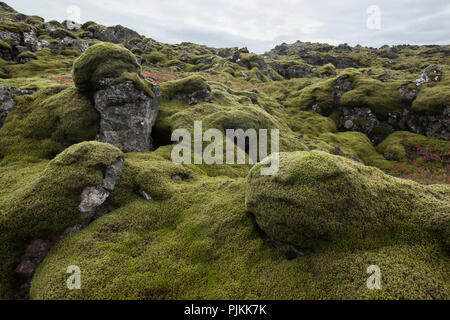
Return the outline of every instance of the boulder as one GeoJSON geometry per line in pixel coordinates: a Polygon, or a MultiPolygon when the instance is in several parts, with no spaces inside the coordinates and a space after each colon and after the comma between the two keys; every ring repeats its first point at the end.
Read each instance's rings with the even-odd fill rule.
{"type": "Polygon", "coordinates": [[[356,131],[361,132],[365,134],[374,142],[381,142],[390,132],[383,136],[375,139],[376,131],[380,124],[380,122],[370,109],[366,107],[358,107],[349,109],[344,107],[342,110],[342,114],[340,118],[339,127],[342,131],[356,131]]]}
{"type": "Polygon", "coordinates": [[[163,83],[161,86],[163,94],[163,98],[169,100],[180,100],[187,101],[191,105],[197,104],[201,102],[211,102],[212,98],[211,89],[210,87],[203,77],[196,75],[175,81],[163,83]]]}
{"type": "Polygon", "coordinates": [[[9,42],[11,46],[15,46],[20,45],[21,41],[21,35],[18,33],[13,32],[8,30],[0,30],[0,40],[3,40],[8,39],[9,42]]]}
{"type": "Polygon", "coordinates": [[[106,77],[119,77],[125,72],[139,73],[141,68],[137,61],[135,56],[127,49],[118,45],[107,43],[101,43],[89,47],[79,58],[75,60],[73,67],[73,79],[76,86],[81,92],[95,92],[98,88],[101,81],[106,77]]]}
{"type": "Polygon", "coordinates": [[[110,143],[125,152],[145,152],[153,149],[151,137],[152,128],[155,122],[157,117],[160,98],[159,87],[153,86],[154,97],[150,96],[145,92],[136,87],[132,80],[114,84],[114,78],[103,79],[101,88],[94,93],[95,108],[99,113],[101,118],[100,125],[100,131],[95,140],[110,143]]]}
{"type": "Polygon", "coordinates": [[[12,109],[15,105],[15,103],[13,99],[12,98],[10,88],[9,88],[2,84],[0,84],[0,128],[2,127],[4,123],[7,116],[12,109]]]}
{"type": "Polygon", "coordinates": [[[67,20],[63,22],[63,26],[68,30],[71,31],[77,31],[81,29],[81,24],[78,23],[74,21],[67,20]]]}
{"type": "Polygon", "coordinates": [[[293,245],[301,251],[305,249],[315,249],[340,242],[349,243],[353,240],[364,238],[369,243],[371,239],[386,239],[386,237],[404,237],[411,241],[415,241],[419,234],[433,238],[447,246],[450,233],[450,202],[446,201],[450,193],[450,187],[446,185],[424,185],[390,176],[376,168],[367,166],[344,157],[332,155],[321,151],[279,153],[279,171],[272,176],[260,175],[261,169],[270,163],[268,158],[254,166],[247,177],[246,200],[246,209],[255,216],[257,225],[270,237],[282,243],[293,245]],[[396,233],[401,229],[401,234],[396,233]]]}

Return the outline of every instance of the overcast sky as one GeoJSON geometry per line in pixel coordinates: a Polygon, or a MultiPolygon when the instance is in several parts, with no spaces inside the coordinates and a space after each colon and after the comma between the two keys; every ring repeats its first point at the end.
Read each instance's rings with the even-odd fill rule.
{"type": "Polygon", "coordinates": [[[216,47],[246,46],[253,52],[262,53],[283,42],[291,43],[297,40],[337,44],[344,43],[378,47],[384,44],[450,44],[450,0],[257,0],[83,0],[79,1],[63,0],[5,0],[19,12],[31,15],[38,15],[48,20],[79,20],[83,22],[91,20],[104,25],[113,25],[120,24],[156,40],[168,43],[191,42],[216,47]]]}

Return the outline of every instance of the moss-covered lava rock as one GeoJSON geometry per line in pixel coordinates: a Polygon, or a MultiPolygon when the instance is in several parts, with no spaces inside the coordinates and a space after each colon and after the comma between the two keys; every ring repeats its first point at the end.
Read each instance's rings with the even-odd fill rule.
{"type": "Polygon", "coordinates": [[[260,176],[260,168],[265,165],[265,161],[253,167],[249,174],[246,195],[246,208],[255,215],[258,226],[272,238],[303,248],[317,248],[326,244],[363,238],[368,239],[392,237],[412,241],[421,237],[438,239],[447,246],[450,233],[450,188],[446,185],[423,186],[417,183],[388,176],[375,168],[365,166],[352,160],[318,151],[309,152],[280,153],[280,170],[274,176],[260,176]]]}
{"type": "MultiPolygon", "coordinates": [[[[18,180],[19,184],[12,184],[0,198],[0,241],[1,245],[0,252],[2,257],[0,265],[0,298],[6,298],[11,296],[11,282],[15,258],[21,256],[24,244],[32,238],[48,239],[62,234],[65,229],[79,223],[80,217],[78,207],[82,190],[87,186],[102,184],[105,169],[123,155],[121,151],[111,145],[98,142],[85,142],[71,146],[47,164],[43,170],[30,175],[22,168],[16,167],[16,175],[8,178],[18,180]]],[[[38,170],[43,167],[39,164],[36,164],[38,170]]]]}
{"type": "Polygon", "coordinates": [[[99,82],[101,79],[107,76],[114,77],[119,77],[124,72],[129,72],[140,73],[140,65],[137,63],[136,58],[129,50],[119,45],[108,43],[100,43],[88,48],[74,63],[73,68],[73,79],[78,89],[83,92],[93,91],[98,88],[99,82]]]}

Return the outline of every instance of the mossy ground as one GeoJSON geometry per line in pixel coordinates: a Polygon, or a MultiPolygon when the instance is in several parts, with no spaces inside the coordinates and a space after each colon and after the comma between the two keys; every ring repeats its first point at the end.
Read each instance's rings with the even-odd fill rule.
{"type": "Polygon", "coordinates": [[[286,260],[283,254],[262,241],[251,215],[246,211],[244,197],[246,185],[244,178],[209,178],[197,171],[175,165],[165,158],[165,147],[151,154],[126,154],[125,169],[120,184],[112,196],[118,209],[96,221],[84,230],[60,242],[41,265],[33,281],[31,296],[36,299],[282,299],[369,299],[443,299],[448,298],[448,262],[444,262],[439,242],[408,233],[414,240],[401,242],[402,235],[367,239],[358,238],[351,242],[344,240],[292,260],[286,260]],[[383,271],[382,290],[374,292],[366,288],[366,268],[371,264],[378,264],[383,271]],[[66,290],[66,266],[74,264],[81,268],[83,283],[81,290],[66,290]],[[145,201],[134,191],[141,187],[154,197],[154,201],[145,201]],[[172,174],[184,175],[185,181],[175,181],[171,179],[172,174]],[[418,284],[414,290],[404,284],[412,281],[418,284]]]}
{"type": "MultiPolygon", "coordinates": [[[[0,298],[10,298],[14,261],[22,254],[25,244],[34,237],[52,237],[75,223],[81,190],[88,185],[97,185],[102,178],[102,169],[123,154],[112,146],[91,142],[98,132],[99,116],[94,109],[90,95],[102,76],[111,75],[121,81],[130,80],[151,96],[148,83],[139,73],[161,84],[162,99],[153,135],[157,149],[154,153],[126,153],[124,173],[111,197],[115,210],[57,244],[37,270],[32,283],[31,298],[40,299],[352,299],[449,299],[448,254],[448,155],[450,148],[447,142],[405,132],[397,132],[375,147],[363,133],[338,131],[334,85],[339,76],[348,76],[353,88],[341,96],[339,104],[348,108],[367,106],[381,118],[391,111],[401,112],[405,105],[398,91],[399,86],[412,83],[427,65],[436,64],[444,70],[442,80],[421,86],[411,106],[413,110],[439,114],[448,103],[448,57],[427,47],[391,48],[399,56],[386,68],[388,60],[369,48],[356,47],[351,51],[331,47],[328,53],[348,59],[359,68],[338,69],[334,64],[314,66],[299,58],[294,47],[284,56],[271,52],[262,56],[241,52],[239,64],[229,59],[239,49],[231,47],[229,56],[219,53],[219,49],[188,43],[168,45],[143,37],[118,45],[103,43],[90,37],[106,28],[93,22],[85,23],[79,31],[69,32],[59,22],[50,22],[57,30],[49,33],[39,17],[29,17],[25,23],[17,22],[17,13],[1,12],[3,16],[14,21],[0,21],[0,29],[14,32],[35,31],[40,39],[49,41],[52,47],[33,53],[36,57],[23,64],[0,59],[0,83],[10,87],[36,90],[32,95],[12,96],[16,104],[0,130],[0,247],[2,259],[0,265],[0,298]],[[261,239],[259,228],[245,206],[248,173],[252,177],[259,167],[248,165],[176,165],[171,162],[171,133],[178,128],[185,128],[192,132],[194,121],[203,121],[203,129],[279,129],[282,160],[279,175],[265,188],[266,179],[254,192],[267,193],[257,204],[282,215],[286,209],[295,215],[302,210],[290,210],[308,195],[309,207],[319,209],[327,201],[328,211],[351,216],[351,221],[322,226],[338,232],[329,236],[335,241],[324,241],[295,259],[287,260],[283,254],[261,239]],[[296,195],[297,162],[283,160],[297,157],[299,151],[312,157],[324,154],[324,160],[306,169],[314,183],[296,195]],[[317,70],[303,78],[284,80],[271,66],[272,62],[291,63],[317,70]],[[367,267],[372,264],[380,266],[382,273],[382,291],[366,289],[367,267]],[[68,265],[79,265],[82,273],[82,289],[70,291],[66,287],[68,265]],[[191,105],[175,97],[211,89],[212,101],[191,105]],[[53,50],[65,35],[91,45],[82,57],[79,47],[68,47],[60,52],[53,50]],[[318,104],[328,117],[309,110],[312,104],[318,104]],[[138,194],[141,189],[153,198],[147,202],[138,194]],[[343,153],[341,157],[327,155],[336,152],[338,146],[343,153]],[[410,179],[402,180],[386,175],[377,168],[392,175],[410,179]],[[362,224],[366,218],[373,222],[372,226],[362,224]],[[420,227],[413,221],[417,218],[423,222],[420,227]]],[[[325,45],[300,43],[323,59],[325,45]]],[[[14,54],[10,40],[2,40],[0,48],[14,54]]]]}

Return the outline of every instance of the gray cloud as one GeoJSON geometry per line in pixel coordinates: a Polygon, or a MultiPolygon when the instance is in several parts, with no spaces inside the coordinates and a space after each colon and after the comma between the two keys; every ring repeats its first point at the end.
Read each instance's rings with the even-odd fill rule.
{"type": "Polygon", "coordinates": [[[7,2],[17,10],[26,14],[36,14],[48,20],[56,19],[61,21],[72,17],[67,8],[72,5],[80,7],[80,16],[82,23],[90,20],[107,25],[122,24],[158,41],[172,43],[187,41],[217,47],[246,46],[254,52],[261,53],[270,49],[281,42],[293,42],[297,40],[337,44],[346,42],[352,45],[358,44],[376,47],[386,44],[450,44],[450,5],[447,0],[343,0],[339,1],[325,0],[191,0],[133,0],[129,1],[113,0],[82,0],[78,1],[64,0],[31,1],[27,0],[12,0],[7,2]],[[367,8],[374,5],[380,9],[380,29],[367,28],[368,13],[367,8]]]}

